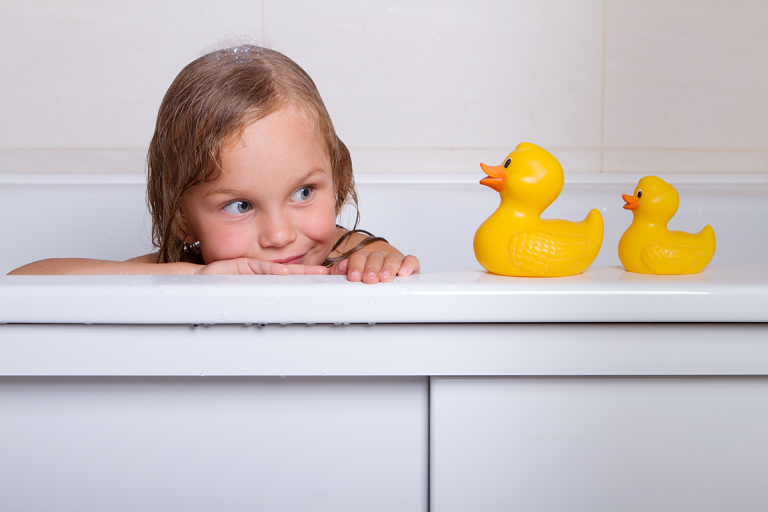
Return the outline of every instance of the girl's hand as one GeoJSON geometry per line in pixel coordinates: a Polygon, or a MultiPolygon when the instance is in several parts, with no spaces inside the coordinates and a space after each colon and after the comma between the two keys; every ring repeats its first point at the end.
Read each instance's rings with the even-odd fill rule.
{"type": "Polygon", "coordinates": [[[349,281],[354,282],[361,281],[366,284],[386,283],[392,281],[395,276],[406,277],[420,272],[419,260],[413,255],[404,256],[398,252],[380,251],[367,251],[363,248],[346,259],[336,264],[331,267],[331,275],[347,275],[349,281]]]}
{"type": "Polygon", "coordinates": [[[202,265],[197,268],[194,273],[196,275],[325,275],[329,274],[329,269],[322,266],[286,265],[272,262],[246,258],[239,258],[228,260],[220,260],[207,265],[202,265]]]}

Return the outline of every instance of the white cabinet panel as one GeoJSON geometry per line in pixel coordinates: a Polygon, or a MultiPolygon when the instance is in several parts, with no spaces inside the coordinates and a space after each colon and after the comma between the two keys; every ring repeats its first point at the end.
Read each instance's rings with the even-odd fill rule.
{"type": "Polygon", "coordinates": [[[427,510],[427,382],[425,378],[204,378],[0,378],[0,510],[249,510],[408,511],[427,510]]]}
{"type": "Polygon", "coordinates": [[[768,498],[768,377],[694,377],[682,378],[433,378],[431,385],[431,505],[434,512],[478,510],[566,511],[764,510],[768,498]]]}

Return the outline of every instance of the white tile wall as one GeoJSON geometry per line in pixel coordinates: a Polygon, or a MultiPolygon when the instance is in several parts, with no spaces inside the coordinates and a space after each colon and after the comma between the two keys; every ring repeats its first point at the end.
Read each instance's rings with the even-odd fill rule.
{"type": "Polygon", "coordinates": [[[258,1],[224,0],[214,3],[203,0],[167,1],[137,0],[129,2],[26,0],[0,2],[0,134],[0,171],[23,172],[42,172],[61,171],[90,172],[104,161],[104,150],[110,150],[116,165],[102,168],[102,172],[142,172],[142,165],[136,166],[135,150],[145,153],[153,131],[156,112],[165,90],[181,68],[197,56],[203,48],[230,32],[248,33],[261,30],[261,6],[258,1]],[[19,150],[29,151],[27,160],[19,150]]]}
{"type": "Polygon", "coordinates": [[[768,17],[768,3],[764,0],[701,0],[693,1],[673,0],[613,0],[607,2],[604,141],[605,148],[604,171],[723,172],[768,172],[768,17]]]}
{"type": "Polygon", "coordinates": [[[0,4],[0,172],[141,172],[159,101],[176,73],[207,46],[228,35],[263,31],[274,46],[301,64],[316,81],[342,138],[352,149],[357,172],[479,172],[478,162],[498,163],[520,141],[531,141],[550,149],[570,172],[768,172],[768,30],[768,3],[763,0],[542,0],[406,1],[305,0],[137,1],[127,2],[28,0],[0,4]]]}

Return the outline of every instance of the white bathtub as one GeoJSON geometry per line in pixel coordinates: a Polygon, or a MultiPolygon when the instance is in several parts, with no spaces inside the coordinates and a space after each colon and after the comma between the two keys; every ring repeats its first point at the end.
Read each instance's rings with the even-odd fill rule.
{"type": "MultiPolygon", "coordinates": [[[[363,226],[422,258],[423,274],[384,285],[349,284],[339,277],[294,277],[0,276],[0,509],[329,510],[647,510],[651,509],[762,510],[768,498],[768,303],[767,180],[760,176],[664,176],[679,189],[683,202],[671,228],[693,231],[711,223],[718,236],[718,249],[711,266],[701,275],[673,277],[642,276],[621,272],[616,253],[617,240],[632,218],[619,196],[633,189],[638,177],[572,176],[549,215],[581,220],[592,206],[603,211],[607,234],[596,264],[581,276],[545,280],[504,278],[481,273],[471,251],[472,234],[499,202],[491,190],[476,184],[477,176],[359,176],[363,226]]],[[[147,252],[142,184],[135,177],[0,176],[1,273],[43,256],[83,256],[122,259],[147,252]]]]}

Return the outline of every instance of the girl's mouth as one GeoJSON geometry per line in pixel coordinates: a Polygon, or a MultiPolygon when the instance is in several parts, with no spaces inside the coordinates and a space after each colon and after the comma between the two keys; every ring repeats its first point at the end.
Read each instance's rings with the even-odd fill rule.
{"type": "Polygon", "coordinates": [[[299,264],[305,255],[303,254],[302,254],[297,256],[281,259],[271,260],[275,263],[286,265],[299,264]]]}

